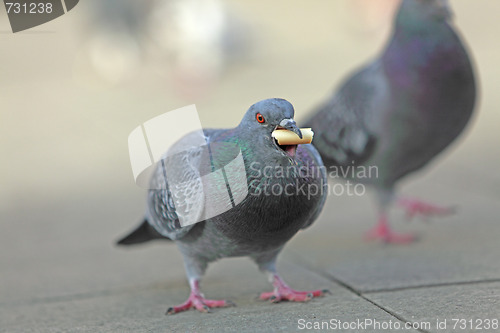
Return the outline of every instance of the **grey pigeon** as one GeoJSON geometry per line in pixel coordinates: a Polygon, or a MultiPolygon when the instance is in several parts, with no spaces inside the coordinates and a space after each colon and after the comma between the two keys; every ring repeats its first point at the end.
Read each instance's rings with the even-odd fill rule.
{"type": "MultiPolygon", "coordinates": [[[[326,173],[320,156],[312,144],[292,145],[279,145],[272,136],[274,130],[284,128],[294,132],[301,138],[301,133],[294,120],[294,108],[288,101],[281,99],[267,99],[259,102],[250,107],[237,127],[232,129],[208,129],[203,131],[210,149],[210,164],[224,165],[234,157],[234,151],[224,148],[226,144],[237,146],[243,157],[246,181],[242,184],[248,193],[241,202],[223,213],[194,224],[179,226],[178,210],[190,206],[189,211],[199,210],[199,205],[192,204],[193,200],[201,203],[196,197],[201,197],[195,186],[185,190],[185,203],[176,208],[170,188],[148,191],[146,215],[143,223],[133,232],[117,243],[123,245],[136,244],[155,239],[165,239],[175,241],[184,259],[191,292],[187,302],[167,309],[168,315],[194,308],[205,313],[211,308],[231,305],[230,301],[205,299],[199,288],[199,283],[209,263],[224,257],[247,256],[254,260],[260,270],[268,274],[274,287],[274,291],[261,294],[261,299],[277,302],[282,300],[295,301],[306,301],[323,294],[325,290],[306,292],[295,291],[286,285],[276,271],[276,258],[285,245],[298,231],[311,225],[320,213],[326,199],[326,173]]],[[[187,163],[168,164],[170,174],[184,174],[187,163]]],[[[193,151],[200,147],[188,149],[180,154],[192,165],[199,154],[193,151]]],[[[162,181],[162,167],[158,167],[152,179],[152,188],[157,188],[155,182],[162,181]]],[[[191,147],[191,135],[186,135],[177,146],[191,147]]],[[[218,196],[217,190],[209,190],[208,197],[218,196]]],[[[225,191],[227,183],[214,184],[225,191]]],[[[233,193],[242,189],[231,185],[233,193]]],[[[210,209],[205,205],[202,210],[210,209]]]]}
{"type": "Polygon", "coordinates": [[[425,166],[457,138],[469,121],[475,105],[476,88],[473,70],[468,54],[450,21],[451,13],[447,0],[403,0],[394,22],[392,36],[380,56],[350,76],[333,96],[321,105],[306,123],[316,131],[314,144],[320,153],[328,169],[353,168],[363,176],[353,180],[372,185],[376,190],[379,213],[377,226],[367,234],[371,238],[379,238],[387,242],[405,243],[414,240],[414,235],[398,235],[390,230],[387,219],[387,211],[391,203],[396,201],[406,209],[409,215],[421,214],[426,215],[449,213],[450,209],[440,207],[413,199],[399,198],[395,196],[395,186],[401,178],[425,166]],[[371,174],[367,172],[369,166],[376,166],[371,174]]]}
{"type": "Polygon", "coordinates": [[[88,6],[86,7],[89,11],[82,31],[84,35],[84,52],[87,58],[86,62],[92,66],[92,70],[102,79],[111,83],[117,83],[129,77],[140,64],[145,56],[148,43],[149,18],[155,7],[156,0],[88,0],[88,6]]]}

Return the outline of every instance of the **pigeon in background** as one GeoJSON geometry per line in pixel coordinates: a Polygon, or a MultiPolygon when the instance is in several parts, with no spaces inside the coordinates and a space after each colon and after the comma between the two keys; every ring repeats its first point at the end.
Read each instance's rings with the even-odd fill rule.
{"type": "Polygon", "coordinates": [[[221,77],[231,64],[248,60],[251,42],[251,30],[231,8],[226,1],[220,0],[158,0],[155,9],[151,13],[149,20],[150,35],[155,44],[168,61],[170,72],[174,86],[178,92],[186,96],[204,95],[221,77]]]}
{"type": "Polygon", "coordinates": [[[87,55],[91,68],[104,80],[111,83],[117,83],[129,77],[140,65],[143,60],[148,37],[148,26],[149,18],[158,0],[90,0],[87,7],[89,11],[85,31],[84,51],[87,55]]]}
{"type": "MultiPolygon", "coordinates": [[[[222,0],[89,0],[84,46],[85,60],[98,77],[108,83],[116,84],[130,78],[143,66],[149,63],[158,67],[157,72],[171,79],[176,92],[188,97],[197,96],[209,90],[223,75],[226,69],[235,63],[247,61],[250,52],[251,36],[250,29],[230,7],[222,0]]],[[[87,75],[87,68],[82,68],[82,75],[87,75]]]]}
{"type": "Polygon", "coordinates": [[[354,180],[372,185],[375,189],[378,201],[378,224],[366,236],[387,242],[402,243],[411,242],[415,236],[397,234],[389,228],[387,217],[388,206],[395,201],[404,207],[409,215],[439,215],[449,213],[450,209],[437,206],[413,199],[395,197],[395,186],[401,178],[423,167],[448,146],[463,130],[469,121],[475,105],[476,95],[476,85],[470,59],[450,20],[451,14],[447,0],[403,0],[395,19],[392,36],[380,56],[350,76],[333,96],[321,105],[306,123],[315,130],[314,144],[328,168],[354,168],[367,170],[369,166],[376,166],[377,171],[354,180]]]}
{"type": "MultiPolygon", "coordinates": [[[[293,106],[284,99],[267,99],[250,106],[238,127],[231,129],[217,129],[203,130],[211,150],[210,161],[216,160],[215,164],[223,165],[235,155],[224,148],[224,144],[235,144],[243,157],[246,182],[239,185],[249,192],[240,203],[223,213],[195,224],[179,226],[179,211],[185,210],[196,213],[212,208],[205,205],[199,187],[189,186],[182,192],[184,201],[175,208],[173,195],[168,186],[162,190],[152,189],[148,191],[147,206],[144,222],[135,230],[117,243],[123,245],[137,244],[154,239],[167,239],[175,241],[183,256],[191,291],[189,298],[185,303],[168,309],[166,314],[173,314],[193,308],[205,313],[214,307],[223,307],[231,305],[230,301],[205,299],[199,288],[199,283],[209,263],[224,257],[247,256],[253,259],[261,271],[268,273],[275,290],[261,294],[260,299],[276,302],[283,300],[303,302],[324,294],[326,290],[306,292],[295,291],[285,284],[276,270],[276,258],[284,246],[298,231],[311,225],[320,213],[326,198],[327,179],[321,157],[311,144],[279,145],[272,136],[275,130],[287,129],[302,137],[302,133],[295,123],[293,106]]],[[[192,136],[186,135],[173,147],[182,146],[185,150],[180,160],[188,163],[171,163],[167,166],[171,174],[185,175],[189,165],[195,165],[200,155],[191,141],[192,136]]],[[[158,167],[152,178],[151,188],[157,188],[158,182],[164,181],[162,168],[158,167]]],[[[218,196],[217,191],[204,190],[209,197],[218,196]]],[[[214,186],[225,190],[227,183],[214,184],[214,186]]],[[[232,193],[243,190],[231,186],[232,193]]]]}

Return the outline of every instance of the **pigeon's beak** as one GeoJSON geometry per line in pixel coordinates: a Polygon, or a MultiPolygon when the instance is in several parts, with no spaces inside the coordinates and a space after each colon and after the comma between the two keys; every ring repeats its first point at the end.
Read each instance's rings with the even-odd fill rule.
{"type": "Polygon", "coordinates": [[[285,152],[289,156],[293,158],[296,152],[298,143],[296,139],[292,140],[292,142],[279,144],[280,139],[276,137],[278,132],[285,132],[289,131],[295,133],[301,140],[303,137],[302,132],[297,126],[295,121],[290,118],[286,118],[288,119],[283,119],[275,129],[272,135],[275,143],[277,147],[285,152]]]}
{"type": "Polygon", "coordinates": [[[297,134],[301,140],[303,138],[302,134],[300,130],[297,126],[295,121],[292,119],[283,119],[278,126],[284,128],[293,132],[297,134]]]}

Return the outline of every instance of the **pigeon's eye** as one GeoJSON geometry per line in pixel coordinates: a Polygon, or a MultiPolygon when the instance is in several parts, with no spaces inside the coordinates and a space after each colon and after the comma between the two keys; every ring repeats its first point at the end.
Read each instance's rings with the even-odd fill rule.
{"type": "Polygon", "coordinates": [[[256,120],[260,123],[264,123],[265,121],[265,119],[263,115],[259,113],[257,113],[256,116],[256,120]]]}

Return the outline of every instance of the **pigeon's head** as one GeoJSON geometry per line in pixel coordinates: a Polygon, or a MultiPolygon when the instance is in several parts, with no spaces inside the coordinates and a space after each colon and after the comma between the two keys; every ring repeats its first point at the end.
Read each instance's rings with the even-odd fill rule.
{"type": "Polygon", "coordinates": [[[279,145],[277,141],[273,136],[274,130],[283,129],[293,132],[302,140],[302,134],[294,119],[294,109],[291,103],[283,99],[274,98],[264,100],[256,103],[249,108],[244,117],[240,125],[241,130],[245,131],[249,131],[250,139],[257,144],[263,145],[265,148],[272,149],[272,153],[276,153],[284,156],[294,158],[298,144],[279,145]]]}
{"type": "Polygon", "coordinates": [[[401,23],[407,25],[416,24],[421,25],[432,22],[441,22],[449,20],[452,16],[452,12],[449,4],[449,0],[404,0],[401,5],[397,19],[401,23]]]}

